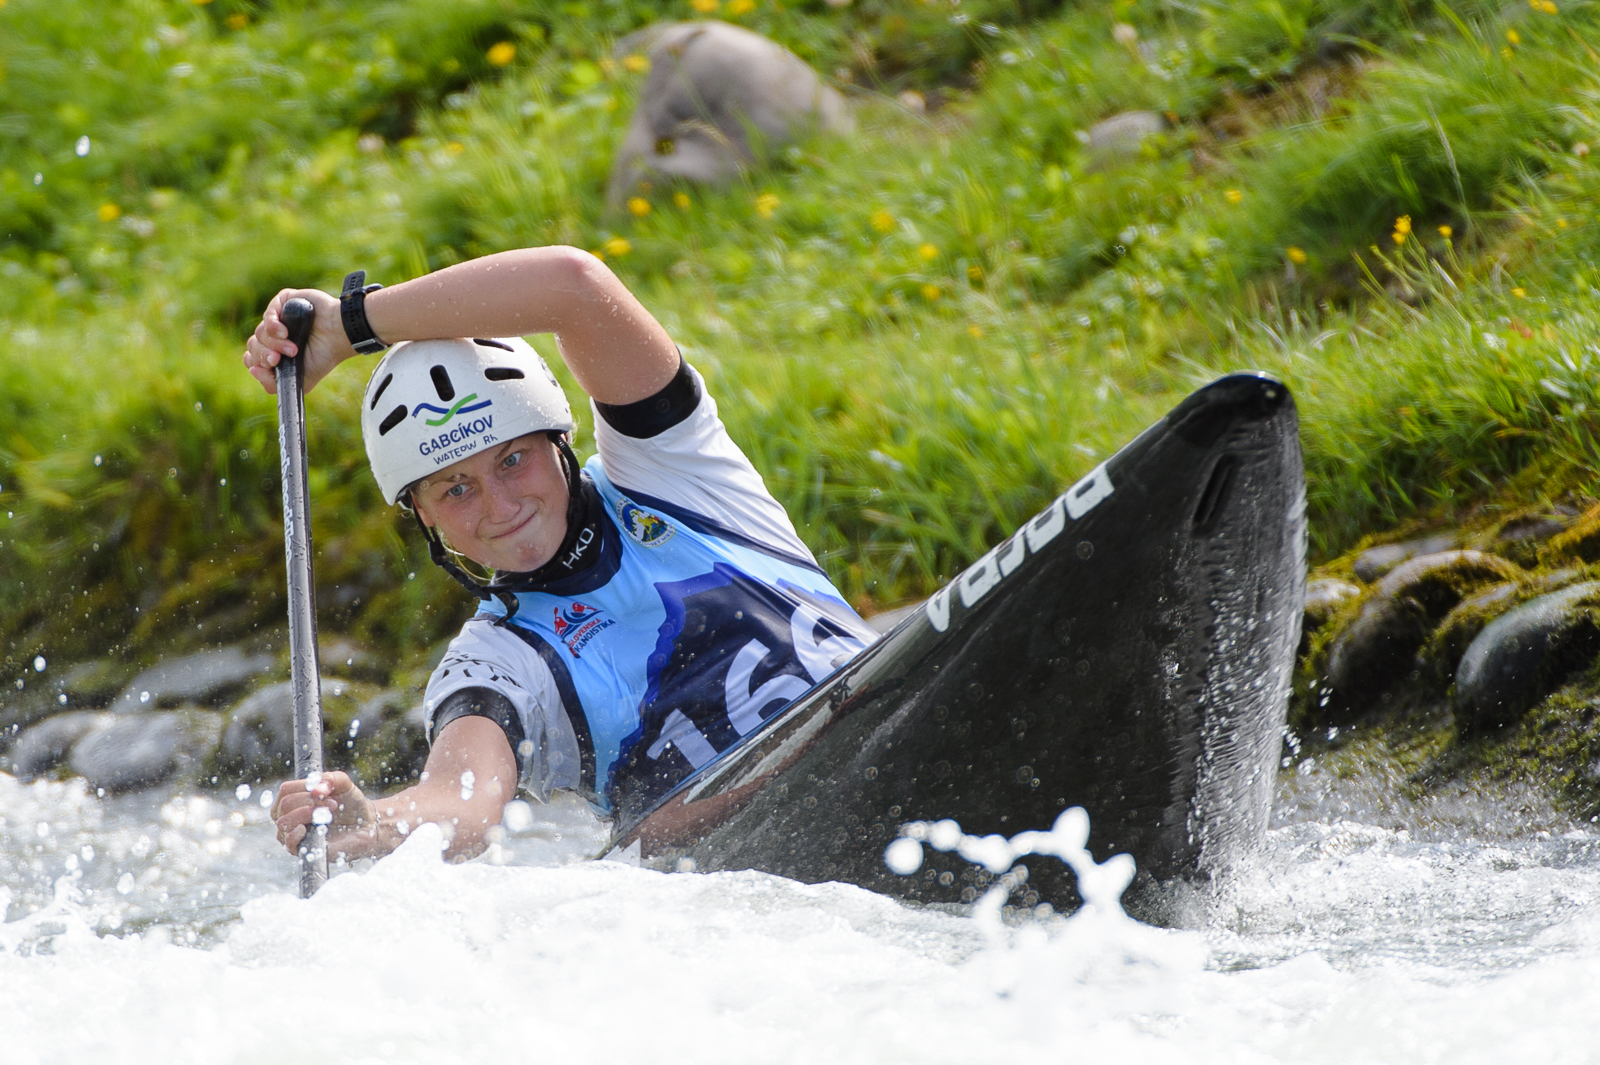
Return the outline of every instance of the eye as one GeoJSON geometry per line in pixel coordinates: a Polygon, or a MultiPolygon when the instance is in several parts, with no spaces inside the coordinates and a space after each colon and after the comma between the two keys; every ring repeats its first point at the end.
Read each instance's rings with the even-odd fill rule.
{"type": "Polygon", "coordinates": [[[460,498],[466,494],[467,486],[463,483],[457,483],[446,490],[445,497],[452,498],[460,498]]]}
{"type": "Polygon", "coordinates": [[[524,453],[517,451],[509,454],[505,457],[503,464],[506,468],[514,467],[520,464],[524,453]]]}

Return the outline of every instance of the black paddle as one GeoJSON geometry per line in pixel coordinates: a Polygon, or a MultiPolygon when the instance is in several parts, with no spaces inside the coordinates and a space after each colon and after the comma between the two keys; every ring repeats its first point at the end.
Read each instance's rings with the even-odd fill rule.
{"type": "MultiPolygon", "coordinates": [[[[302,780],[322,773],[323,761],[320,668],[314,600],[303,385],[306,353],[315,313],[311,302],[295,297],[284,305],[280,316],[296,349],[296,358],[281,358],[276,368],[281,473],[287,574],[289,634],[294,715],[294,774],[302,780]]],[[[327,880],[327,824],[311,824],[299,850],[299,897],[308,898],[327,880]]]]}

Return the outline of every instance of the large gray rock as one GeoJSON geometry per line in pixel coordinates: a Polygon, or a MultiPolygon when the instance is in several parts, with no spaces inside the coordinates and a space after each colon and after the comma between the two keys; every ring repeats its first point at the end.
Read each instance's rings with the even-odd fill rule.
{"type": "Polygon", "coordinates": [[[635,114],[614,162],[607,195],[612,208],[618,208],[643,180],[656,176],[712,184],[727,183],[769,153],[814,130],[849,133],[854,123],[846,102],[803,61],[773,41],[745,29],[715,20],[649,27],[618,42],[616,53],[625,56],[647,48],[651,66],[635,114]]]}
{"type": "Polygon", "coordinates": [[[37,723],[23,731],[0,763],[0,767],[24,782],[29,782],[52,771],[66,762],[75,744],[109,715],[88,711],[61,713],[37,723]]]}
{"type": "Polygon", "coordinates": [[[1358,555],[1351,566],[1354,574],[1361,582],[1370,583],[1377,580],[1398,566],[1413,558],[1445,552],[1459,545],[1460,539],[1456,533],[1443,533],[1399,543],[1382,545],[1371,548],[1358,555]]]}
{"type": "Polygon", "coordinates": [[[217,769],[229,778],[254,783],[284,779],[293,773],[293,716],[292,683],[283,682],[265,687],[245,698],[227,717],[216,756],[217,769]]]}
{"type": "Polygon", "coordinates": [[[112,793],[148,788],[177,775],[188,775],[204,764],[216,746],[221,729],[221,715],[195,708],[158,713],[105,716],[73,746],[68,760],[70,767],[93,787],[112,793]]]}
{"type": "Polygon", "coordinates": [[[1412,559],[1391,572],[1377,585],[1351,624],[1336,636],[1329,650],[1326,681],[1331,692],[1327,710],[1335,717],[1358,714],[1413,671],[1416,653],[1433,629],[1462,599],[1486,586],[1513,580],[1521,570],[1505,560],[1474,551],[1451,551],[1412,559]]]}
{"type": "Polygon", "coordinates": [[[1529,601],[1489,623],[1469,645],[1456,672],[1456,713],[1459,730],[1469,734],[1495,730],[1514,723],[1521,715],[1562,684],[1573,671],[1586,667],[1600,654],[1600,582],[1590,581],[1529,601]]]}
{"type": "Polygon", "coordinates": [[[165,660],[137,675],[114,701],[113,708],[119,712],[134,712],[190,703],[216,706],[239,692],[257,677],[280,668],[275,657],[267,654],[247,654],[241,647],[231,646],[165,660]]]}

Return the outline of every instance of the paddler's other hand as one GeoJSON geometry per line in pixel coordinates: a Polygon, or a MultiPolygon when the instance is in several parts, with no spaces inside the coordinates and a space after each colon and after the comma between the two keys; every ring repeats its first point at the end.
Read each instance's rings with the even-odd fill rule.
{"type": "Polygon", "coordinates": [[[276,393],[275,369],[282,357],[302,357],[289,341],[287,328],[280,319],[281,309],[289,299],[299,297],[310,300],[315,310],[312,335],[309,339],[304,384],[307,392],[340,363],[355,354],[344,331],[338,298],[316,289],[285,289],[278,293],[263,312],[262,319],[247,342],[247,349],[243,356],[244,365],[270,395],[276,393]]]}
{"type": "Polygon", "coordinates": [[[306,779],[286,780],[279,788],[270,814],[276,823],[277,837],[290,854],[296,854],[312,823],[317,810],[326,810],[331,818],[328,837],[329,857],[335,858],[342,854],[351,857],[360,857],[376,828],[376,809],[346,773],[339,771],[322,772],[317,784],[308,788],[306,779]]]}

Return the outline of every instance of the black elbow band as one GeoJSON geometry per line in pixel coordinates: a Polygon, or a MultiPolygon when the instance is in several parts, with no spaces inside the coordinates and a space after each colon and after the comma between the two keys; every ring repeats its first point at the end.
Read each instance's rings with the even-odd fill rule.
{"type": "Polygon", "coordinates": [[[680,356],[679,368],[670,382],[654,395],[632,403],[615,405],[596,402],[595,406],[608,425],[624,436],[639,439],[652,438],[686,420],[699,405],[702,395],[699,380],[680,356]]]}
{"type": "Polygon", "coordinates": [[[462,688],[445,698],[435,715],[431,736],[435,742],[446,725],[462,717],[475,716],[489,719],[501,727],[511,747],[520,779],[526,758],[523,745],[526,738],[521,720],[510,700],[498,691],[484,687],[462,688]]]}

